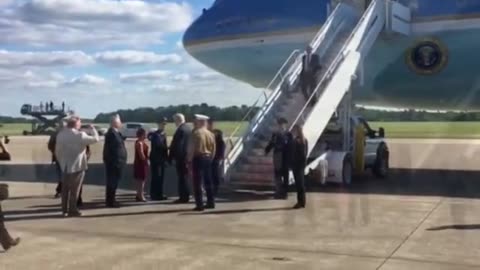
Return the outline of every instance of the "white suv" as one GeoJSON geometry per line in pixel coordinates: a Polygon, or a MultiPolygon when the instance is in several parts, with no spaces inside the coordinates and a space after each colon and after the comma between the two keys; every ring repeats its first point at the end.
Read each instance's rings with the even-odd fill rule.
{"type": "Polygon", "coordinates": [[[151,131],[149,127],[146,125],[142,123],[124,123],[124,124],[121,130],[120,131],[124,137],[129,138],[136,138],[136,134],[138,130],[138,129],[142,128],[146,130],[147,133],[151,131]]]}

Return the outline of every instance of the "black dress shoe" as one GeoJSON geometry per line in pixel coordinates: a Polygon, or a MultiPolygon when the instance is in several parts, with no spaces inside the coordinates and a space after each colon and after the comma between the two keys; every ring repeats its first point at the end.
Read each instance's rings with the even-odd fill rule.
{"type": "Polygon", "coordinates": [[[13,247],[16,246],[20,243],[21,239],[22,238],[17,237],[17,238],[12,240],[10,244],[12,248],[13,247]]]}
{"type": "Polygon", "coordinates": [[[275,194],[274,197],[275,200],[286,200],[288,199],[288,195],[284,194],[275,194]]]}
{"type": "Polygon", "coordinates": [[[215,209],[215,204],[206,204],[205,209],[215,209]]]}
{"type": "Polygon", "coordinates": [[[293,208],[294,209],[298,209],[305,208],[305,205],[297,203],[293,208]]]}
{"type": "Polygon", "coordinates": [[[17,239],[12,239],[12,240],[6,243],[2,243],[2,246],[5,251],[7,251],[12,247],[17,246],[20,242],[20,238],[15,238],[17,239]]]}
{"type": "Polygon", "coordinates": [[[168,197],[164,196],[156,197],[152,197],[151,195],[150,199],[153,201],[163,201],[168,200],[168,197]]]}
{"type": "Polygon", "coordinates": [[[108,208],[120,208],[120,204],[117,202],[113,202],[115,203],[107,203],[106,206],[108,208]]]}
{"type": "Polygon", "coordinates": [[[199,212],[204,211],[204,208],[202,207],[198,207],[198,206],[194,208],[193,211],[199,212]]]}
{"type": "Polygon", "coordinates": [[[189,200],[187,199],[178,199],[173,202],[175,204],[184,204],[189,203],[189,200]]]}
{"type": "Polygon", "coordinates": [[[81,217],[82,215],[82,213],[78,211],[74,212],[72,212],[68,214],[68,217],[81,217]]]}

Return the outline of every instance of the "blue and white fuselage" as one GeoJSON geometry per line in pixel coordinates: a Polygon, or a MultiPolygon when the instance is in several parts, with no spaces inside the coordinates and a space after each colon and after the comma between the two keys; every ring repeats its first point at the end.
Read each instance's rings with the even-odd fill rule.
{"type": "MultiPolygon", "coordinates": [[[[371,50],[364,64],[365,82],[363,87],[354,91],[356,104],[387,107],[408,108],[473,110],[480,109],[480,57],[480,0],[399,0],[412,9],[412,35],[391,37],[381,36],[371,50]]],[[[303,50],[320,28],[337,0],[217,0],[211,8],[204,10],[203,14],[189,27],[184,36],[184,46],[191,55],[204,64],[231,77],[247,82],[257,87],[265,87],[291,52],[296,49],[303,50]]],[[[349,0],[355,2],[359,7],[367,5],[368,0],[349,0]]]]}

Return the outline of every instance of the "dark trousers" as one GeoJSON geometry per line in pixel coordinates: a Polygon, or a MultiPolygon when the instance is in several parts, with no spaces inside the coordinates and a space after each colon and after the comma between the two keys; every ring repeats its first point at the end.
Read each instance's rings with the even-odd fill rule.
{"type": "Polygon", "coordinates": [[[275,196],[278,197],[283,197],[287,196],[288,187],[289,181],[289,168],[287,164],[286,158],[282,152],[274,152],[273,160],[274,166],[274,172],[275,192],[275,196]]]}
{"type": "Polygon", "coordinates": [[[175,162],[177,175],[178,179],[178,195],[180,200],[183,201],[188,201],[190,196],[190,191],[189,191],[187,179],[188,179],[188,171],[187,167],[186,160],[182,159],[177,159],[175,162]]]}
{"type": "Polygon", "coordinates": [[[305,186],[304,174],[305,166],[294,166],[293,171],[294,178],[295,180],[295,184],[297,195],[297,203],[302,206],[305,206],[306,203],[305,186]]]}
{"type": "Polygon", "coordinates": [[[207,206],[214,206],[214,199],[212,181],[212,161],[210,157],[195,157],[193,161],[193,178],[195,202],[197,207],[202,208],[204,207],[203,200],[202,183],[205,189],[207,197],[207,206]]]}
{"type": "Polygon", "coordinates": [[[62,186],[62,171],[60,166],[58,162],[55,161],[54,163],[55,169],[57,175],[57,179],[58,183],[56,188],[56,192],[57,194],[61,194],[62,186]]]}
{"type": "Polygon", "coordinates": [[[116,201],[116,191],[118,187],[119,182],[121,179],[123,175],[124,166],[122,165],[114,165],[106,164],[106,204],[109,205],[113,205],[116,201]]]}
{"type": "Polygon", "coordinates": [[[14,239],[11,237],[6,228],[4,222],[4,217],[1,206],[0,204],[0,245],[4,246],[2,247],[6,247],[8,246],[12,243],[14,239]]]}
{"type": "MultiPolygon", "coordinates": [[[[302,91],[305,97],[305,100],[308,101],[315,90],[316,86],[316,79],[314,74],[312,73],[306,73],[302,76],[301,81],[301,85],[302,91]]],[[[311,101],[311,103],[315,103],[316,101],[316,97],[313,97],[311,101]]]]}
{"type": "Polygon", "coordinates": [[[221,180],[221,171],[220,173],[221,162],[223,161],[214,159],[212,162],[212,172],[213,190],[215,196],[216,194],[217,196],[219,187],[221,180]]]}
{"type": "Polygon", "coordinates": [[[276,188],[275,195],[283,197],[287,196],[289,180],[289,169],[284,167],[280,167],[282,168],[275,168],[274,174],[275,180],[275,184],[276,188]]]}
{"type": "Polygon", "coordinates": [[[156,162],[152,161],[150,165],[151,173],[151,175],[150,196],[152,200],[157,200],[162,199],[163,196],[164,198],[164,182],[165,166],[165,162],[156,162]]]}

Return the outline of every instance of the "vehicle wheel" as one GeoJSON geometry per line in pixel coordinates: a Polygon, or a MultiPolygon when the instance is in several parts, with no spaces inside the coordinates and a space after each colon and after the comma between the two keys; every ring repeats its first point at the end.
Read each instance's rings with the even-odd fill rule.
{"type": "Polygon", "coordinates": [[[389,152],[387,147],[385,144],[382,144],[378,147],[377,151],[377,155],[373,169],[373,174],[378,178],[385,178],[388,176],[389,166],[389,152]]]}
{"type": "Polygon", "coordinates": [[[345,185],[349,185],[352,183],[353,173],[353,165],[352,158],[350,154],[347,154],[344,159],[343,163],[342,174],[342,183],[345,185]]]}

